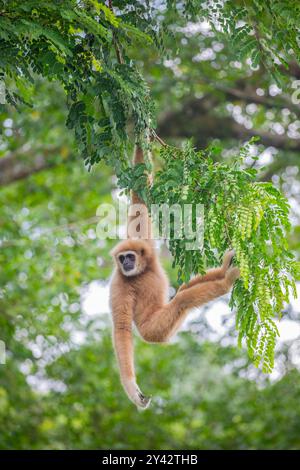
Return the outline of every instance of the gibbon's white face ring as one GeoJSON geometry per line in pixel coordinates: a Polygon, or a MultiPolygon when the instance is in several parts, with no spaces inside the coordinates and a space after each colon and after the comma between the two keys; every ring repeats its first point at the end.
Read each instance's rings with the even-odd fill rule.
{"type": "Polygon", "coordinates": [[[135,251],[127,250],[129,251],[125,251],[118,253],[117,259],[121,269],[123,275],[128,277],[133,276],[139,273],[139,271],[137,265],[137,254],[135,251]],[[130,269],[128,269],[126,270],[121,260],[123,256],[126,260],[126,257],[134,256],[134,266],[130,269]]]}

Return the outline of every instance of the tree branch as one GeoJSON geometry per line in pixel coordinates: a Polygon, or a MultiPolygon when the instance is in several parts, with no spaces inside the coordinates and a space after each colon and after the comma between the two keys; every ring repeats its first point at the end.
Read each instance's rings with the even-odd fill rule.
{"type": "Polygon", "coordinates": [[[237,123],[231,116],[223,117],[216,116],[212,111],[219,103],[218,98],[212,95],[207,95],[200,99],[193,99],[186,102],[180,110],[173,111],[166,114],[160,119],[158,127],[156,130],[157,134],[163,138],[194,138],[196,146],[203,148],[206,147],[211,140],[216,138],[222,140],[229,139],[246,140],[256,135],[260,137],[260,142],[266,146],[272,146],[282,150],[300,151],[300,139],[291,139],[284,135],[280,135],[254,129],[247,129],[244,125],[237,123]]]}
{"type": "MultiPolygon", "coordinates": [[[[207,146],[210,141],[215,138],[223,140],[246,140],[255,135],[259,136],[263,145],[294,152],[300,152],[300,139],[291,139],[286,135],[280,135],[254,129],[249,129],[238,123],[231,116],[221,117],[217,116],[213,111],[220,102],[219,96],[212,94],[199,99],[190,99],[184,103],[180,110],[172,111],[161,116],[156,132],[152,130],[152,136],[163,146],[167,145],[163,138],[193,138],[196,146],[203,148],[207,146]]],[[[28,177],[32,174],[54,166],[62,162],[61,147],[50,148],[26,151],[22,148],[0,159],[0,187],[28,177]]],[[[276,106],[279,102],[264,96],[260,97],[251,91],[239,88],[240,84],[233,88],[227,88],[220,85],[217,88],[224,93],[228,99],[238,99],[248,102],[255,102],[271,108],[276,106]]],[[[265,178],[269,178],[273,175],[268,174],[265,178]]],[[[68,159],[73,158],[71,154],[68,159]]]]}
{"type": "Polygon", "coordinates": [[[248,103],[260,104],[268,108],[275,108],[280,109],[287,108],[291,111],[295,113],[295,115],[300,116],[300,111],[299,107],[286,98],[283,97],[277,98],[269,96],[260,96],[256,94],[254,90],[241,89],[237,88],[228,88],[221,85],[217,85],[217,89],[224,92],[225,96],[229,98],[239,99],[248,103]]]}
{"type": "Polygon", "coordinates": [[[47,149],[33,150],[24,152],[22,148],[17,150],[16,152],[11,153],[4,157],[0,158],[0,186],[4,186],[25,178],[33,174],[54,166],[62,161],[61,152],[61,148],[56,147],[47,149]]]}
{"type": "MultiPolygon", "coordinates": [[[[119,63],[119,64],[123,64],[124,62],[120,47],[119,46],[117,38],[115,33],[113,30],[113,40],[114,46],[116,53],[117,59],[119,63]]],[[[112,13],[114,13],[113,9],[113,5],[112,0],[108,0],[109,9],[110,9],[112,13]]]]}
{"type": "MultiPolygon", "coordinates": [[[[239,79],[232,87],[224,85],[218,81],[214,82],[208,77],[202,75],[200,80],[211,86],[212,90],[217,90],[223,93],[225,97],[231,100],[239,100],[243,101],[247,103],[253,103],[265,106],[267,108],[271,108],[282,109],[287,108],[298,116],[300,116],[300,111],[299,106],[295,104],[286,96],[278,96],[274,97],[269,95],[257,95],[255,87],[250,85],[248,79],[239,79]]],[[[299,69],[299,75],[300,73],[300,67],[299,69]]]]}

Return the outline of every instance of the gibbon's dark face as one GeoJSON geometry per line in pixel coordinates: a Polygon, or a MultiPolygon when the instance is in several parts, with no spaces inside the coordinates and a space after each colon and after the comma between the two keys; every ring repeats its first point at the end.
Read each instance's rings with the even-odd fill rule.
{"type": "Polygon", "coordinates": [[[125,253],[119,255],[119,260],[125,272],[128,272],[133,270],[135,266],[136,257],[134,253],[125,253]]]}
{"type": "Polygon", "coordinates": [[[131,239],[129,240],[125,240],[121,242],[112,250],[111,255],[113,256],[118,269],[123,276],[127,277],[131,277],[142,274],[151,264],[153,259],[153,254],[152,249],[150,244],[145,242],[142,240],[135,240],[131,239]]]}
{"type": "Polygon", "coordinates": [[[117,261],[121,270],[122,274],[127,277],[135,276],[141,272],[141,268],[140,264],[139,259],[140,258],[137,253],[131,250],[119,252],[117,256],[117,261]]]}

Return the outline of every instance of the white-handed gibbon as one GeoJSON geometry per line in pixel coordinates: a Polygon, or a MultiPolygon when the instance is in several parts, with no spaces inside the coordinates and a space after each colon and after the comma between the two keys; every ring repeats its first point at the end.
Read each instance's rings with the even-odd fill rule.
{"type": "MultiPolygon", "coordinates": [[[[116,267],[112,279],[110,290],[110,302],[113,320],[113,340],[120,371],[121,381],[130,400],[141,408],[146,408],[150,402],[150,398],[144,396],[136,383],[132,330],[134,323],[141,336],[145,341],[153,343],[166,342],[174,335],[186,317],[189,310],[202,305],[228,292],[240,274],[238,268],[230,266],[234,251],[229,251],[225,254],[222,266],[208,271],[205,275],[192,278],[189,283],[181,286],[172,300],[168,302],[169,283],[166,275],[160,264],[151,235],[151,223],[146,206],[134,191],[131,196],[132,204],[141,205],[143,216],[139,220],[139,224],[146,227],[147,238],[129,238],[119,243],[112,252],[116,267]]],[[[143,162],[143,151],[138,145],[135,150],[134,164],[143,162]]],[[[129,223],[134,221],[134,215],[130,214],[129,223]]]]}

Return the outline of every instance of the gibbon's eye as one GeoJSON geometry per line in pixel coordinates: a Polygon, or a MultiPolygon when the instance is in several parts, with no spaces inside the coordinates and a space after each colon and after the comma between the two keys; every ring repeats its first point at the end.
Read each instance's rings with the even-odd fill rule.
{"type": "Polygon", "coordinates": [[[130,261],[134,261],[135,259],[135,255],[130,253],[126,255],[126,259],[127,257],[130,261]]]}
{"type": "Polygon", "coordinates": [[[124,255],[120,255],[119,257],[119,261],[122,263],[123,263],[125,259],[124,255]]]}

